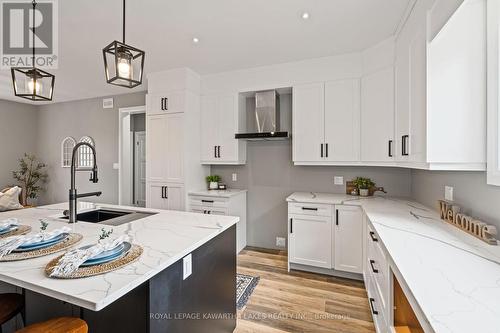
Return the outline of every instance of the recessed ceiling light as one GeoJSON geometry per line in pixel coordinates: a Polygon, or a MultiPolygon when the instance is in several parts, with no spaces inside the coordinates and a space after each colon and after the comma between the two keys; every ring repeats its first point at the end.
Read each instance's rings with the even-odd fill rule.
{"type": "Polygon", "coordinates": [[[195,43],[195,44],[199,42],[199,38],[195,37],[192,39],[193,43],[195,43]]]}
{"type": "Polygon", "coordinates": [[[302,12],[302,19],[306,20],[309,19],[310,15],[308,12],[304,12],[303,14],[302,12]]]}

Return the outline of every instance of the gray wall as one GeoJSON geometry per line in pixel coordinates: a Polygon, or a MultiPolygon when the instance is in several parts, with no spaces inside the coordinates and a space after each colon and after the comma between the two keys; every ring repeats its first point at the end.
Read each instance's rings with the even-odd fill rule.
{"type": "Polygon", "coordinates": [[[36,153],[37,131],[37,108],[31,105],[12,102],[4,100],[0,100],[0,191],[4,186],[15,184],[15,180],[12,177],[11,171],[18,169],[18,160],[25,153],[36,153]]]}
{"type": "Polygon", "coordinates": [[[94,139],[97,152],[97,162],[99,169],[99,181],[96,185],[88,181],[89,177],[89,172],[79,172],[77,178],[77,188],[80,193],[88,191],[102,190],[103,194],[100,198],[89,199],[97,202],[118,203],[118,171],[113,168],[113,163],[118,162],[118,108],[145,105],[145,92],[136,93],[114,96],[114,109],[102,109],[102,98],[91,99],[40,106],[38,110],[38,121],[37,150],[38,154],[48,165],[48,171],[50,179],[46,192],[39,199],[38,204],[44,204],[68,201],[68,191],[70,184],[70,172],[68,168],[62,168],[60,152],[61,141],[67,136],[71,136],[78,140],[83,136],[89,136],[94,139]]]}
{"type": "Polygon", "coordinates": [[[412,170],[411,176],[412,188],[412,197],[417,201],[425,205],[433,208],[437,210],[437,200],[444,199],[444,186],[454,186],[454,201],[464,209],[470,215],[483,220],[487,223],[495,224],[500,229],[500,187],[496,186],[486,185],[486,172],[455,172],[412,170]]]}
{"type": "Polygon", "coordinates": [[[385,187],[390,195],[408,197],[411,191],[410,186],[410,170],[393,168],[353,167],[338,167],[294,166],[292,162],[291,141],[273,141],[263,142],[248,142],[247,164],[243,166],[211,166],[212,174],[218,174],[229,187],[248,189],[248,213],[247,240],[249,245],[268,248],[276,248],[275,241],[276,236],[287,237],[287,207],[285,198],[295,191],[312,191],[336,193],[344,193],[344,186],[334,186],[333,181],[333,176],[344,176],[345,181],[358,176],[369,176],[378,184],[385,187]],[[236,182],[231,182],[231,175],[234,171],[239,176],[236,182]]]}

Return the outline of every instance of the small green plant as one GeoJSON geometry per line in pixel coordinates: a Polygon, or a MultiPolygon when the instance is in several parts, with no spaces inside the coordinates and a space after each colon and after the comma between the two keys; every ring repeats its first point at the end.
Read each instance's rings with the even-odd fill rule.
{"type": "Polygon", "coordinates": [[[208,183],[213,182],[217,182],[217,183],[221,181],[221,177],[217,175],[210,175],[206,177],[206,182],[208,183]]]}
{"type": "Polygon", "coordinates": [[[38,220],[40,221],[40,230],[42,231],[46,231],[47,228],[49,224],[48,222],[42,219],[38,220]]]}
{"type": "Polygon", "coordinates": [[[103,240],[109,237],[113,233],[113,229],[111,229],[108,231],[106,231],[103,227],[101,230],[101,234],[99,236],[99,240],[103,240]]]}
{"type": "Polygon", "coordinates": [[[20,182],[23,189],[22,205],[27,205],[27,198],[34,199],[38,197],[39,192],[43,190],[43,188],[40,184],[46,183],[48,176],[45,170],[47,165],[37,160],[36,156],[25,153],[23,158],[19,159],[19,171],[12,171],[13,178],[20,182]]]}
{"type": "Polygon", "coordinates": [[[369,178],[358,177],[353,180],[353,184],[359,189],[369,189],[375,186],[376,184],[369,178]]]}

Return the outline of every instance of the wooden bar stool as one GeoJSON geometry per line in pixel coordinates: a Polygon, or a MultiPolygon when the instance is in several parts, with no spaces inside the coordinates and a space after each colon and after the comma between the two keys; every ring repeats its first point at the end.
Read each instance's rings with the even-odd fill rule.
{"type": "Polygon", "coordinates": [[[23,315],[24,305],[24,297],[22,294],[12,293],[7,293],[3,294],[0,294],[0,333],[2,332],[2,325],[13,318],[18,314],[23,315]]]}
{"type": "Polygon", "coordinates": [[[16,331],[16,333],[88,333],[88,327],[87,323],[83,320],[78,318],[70,317],[59,317],[61,318],[56,318],[43,322],[30,325],[20,330],[16,331]]]}

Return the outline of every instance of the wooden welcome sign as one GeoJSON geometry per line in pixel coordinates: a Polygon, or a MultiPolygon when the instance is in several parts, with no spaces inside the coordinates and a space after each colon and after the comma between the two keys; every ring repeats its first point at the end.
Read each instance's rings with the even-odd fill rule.
{"type": "Polygon", "coordinates": [[[453,205],[443,200],[439,200],[440,217],[444,220],[457,227],[482,240],[492,245],[497,245],[497,241],[495,237],[497,234],[497,230],[495,226],[487,224],[464,214],[460,214],[460,207],[456,205],[453,205]]]}

